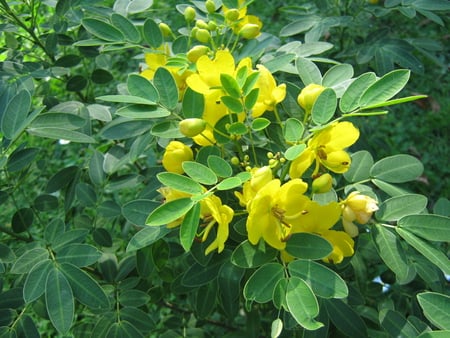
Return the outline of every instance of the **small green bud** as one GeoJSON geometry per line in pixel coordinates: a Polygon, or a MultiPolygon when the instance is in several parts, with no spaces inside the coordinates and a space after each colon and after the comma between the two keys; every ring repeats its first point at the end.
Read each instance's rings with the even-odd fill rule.
{"type": "Polygon", "coordinates": [[[215,12],[215,10],[216,10],[214,1],[210,0],[207,0],[205,4],[206,9],[209,14],[211,14],[215,12]]]}
{"type": "Polygon", "coordinates": [[[199,42],[205,43],[209,42],[209,41],[211,38],[210,32],[208,30],[199,28],[201,29],[196,30],[195,37],[199,42]]]}
{"type": "Polygon", "coordinates": [[[196,15],[196,12],[194,8],[190,6],[189,6],[185,9],[184,14],[185,19],[187,22],[191,22],[195,19],[196,15]]]}
{"type": "Polygon", "coordinates": [[[172,31],[170,27],[166,24],[161,22],[160,24],[159,22],[159,27],[164,37],[168,37],[168,36],[172,35],[172,31]]]}
{"type": "Polygon", "coordinates": [[[257,37],[260,33],[260,28],[258,25],[254,24],[247,23],[240,29],[238,35],[246,39],[253,39],[257,37]]]}
{"type": "Polygon", "coordinates": [[[188,137],[193,137],[203,132],[206,126],[206,122],[204,120],[197,118],[189,118],[182,120],[179,124],[179,129],[182,134],[188,137]]]}
{"type": "Polygon", "coordinates": [[[215,31],[217,28],[217,23],[214,21],[209,21],[207,27],[208,30],[211,31],[215,31]]]}
{"type": "Polygon", "coordinates": [[[187,53],[187,57],[190,62],[194,63],[202,56],[206,54],[209,50],[210,49],[206,46],[202,45],[197,45],[190,49],[187,53]]]}
{"type": "Polygon", "coordinates": [[[231,158],[231,164],[236,165],[236,166],[240,164],[239,158],[235,156],[231,158]]]}
{"type": "Polygon", "coordinates": [[[332,176],[328,173],[326,173],[322,175],[313,180],[312,185],[312,192],[315,193],[325,193],[331,190],[332,186],[332,176]]]}
{"type": "Polygon", "coordinates": [[[204,20],[198,19],[200,20],[196,20],[195,26],[199,28],[200,29],[208,29],[208,25],[204,20]]]}
{"type": "Polygon", "coordinates": [[[226,19],[231,22],[234,22],[238,20],[240,14],[238,9],[230,9],[226,12],[225,17],[226,19]]]}

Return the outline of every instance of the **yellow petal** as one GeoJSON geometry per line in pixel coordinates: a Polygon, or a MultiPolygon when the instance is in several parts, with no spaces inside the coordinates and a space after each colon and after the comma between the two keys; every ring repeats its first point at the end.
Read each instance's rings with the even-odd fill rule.
{"type": "Polygon", "coordinates": [[[304,173],[311,165],[314,161],[314,154],[311,150],[310,148],[306,148],[299,157],[293,160],[291,164],[289,172],[289,176],[292,178],[297,178],[301,177],[304,173]]]}

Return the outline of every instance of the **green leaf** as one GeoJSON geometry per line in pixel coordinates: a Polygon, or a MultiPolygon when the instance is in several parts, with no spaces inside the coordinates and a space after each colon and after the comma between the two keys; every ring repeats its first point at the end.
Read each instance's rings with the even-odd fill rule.
{"type": "Polygon", "coordinates": [[[185,251],[188,252],[191,247],[196,234],[199,223],[200,215],[200,205],[201,204],[197,203],[187,212],[181,224],[180,229],[180,242],[185,251]]]}
{"type": "Polygon", "coordinates": [[[28,148],[22,149],[18,148],[12,153],[8,159],[6,164],[8,172],[14,172],[19,171],[31,164],[40,150],[39,148],[28,148]]]}
{"type": "Polygon", "coordinates": [[[186,174],[192,178],[196,182],[207,185],[213,185],[217,183],[217,177],[213,170],[202,164],[192,161],[185,161],[182,163],[182,167],[186,174]]]}
{"type": "Polygon", "coordinates": [[[123,103],[137,104],[146,105],[150,105],[152,106],[157,104],[156,102],[139,96],[127,95],[104,95],[96,98],[96,99],[110,102],[123,103]]]}
{"type": "Polygon", "coordinates": [[[445,274],[450,275],[450,263],[448,258],[443,252],[439,250],[431,244],[428,243],[415,236],[414,234],[400,227],[396,227],[397,233],[409,244],[418,251],[424,256],[431,262],[441,269],[445,274]]]}
{"type": "Polygon", "coordinates": [[[299,156],[300,156],[302,152],[306,149],[306,144],[302,144],[295,145],[288,148],[285,153],[284,156],[287,160],[291,161],[295,159],[299,156]]]}
{"type": "Polygon", "coordinates": [[[11,222],[11,226],[14,232],[16,233],[20,233],[25,231],[29,228],[30,228],[33,223],[34,217],[34,213],[32,209],[30,208],[21,208],[17,210],[16,211],[13,216],[11,222]]]}
{"type": "Polygon", "coordinates": [[[70,130],[75,130],[80,128],[84,126],[87,122],[85,118],[81,116],[69,113],[61,112],[48,112],[40,115],[36,117],[30,126],[30,128],[45,128],[52,127],[70,130]]]}
{"type": "Polygon", "coordinates": [[[415,327],[405,318],[398,312],[388,309],[382,309],[379,314],[380,320],[381,325],[388,334],[392,337],[417,337],[419,333],[415,327]]]}
{"type": "Polygon", "coordinates": [[[405,253],[397,236],[392,232],[380,225],[376,224],[372,229],[372,237],[379,255],[385,263],[397,276],[399,283],[403,284],[409,281],[410,271],[412,268],[408,261],[405,253]]]}
{"type": "Polygon", "coordinates": [[[150,297],[146,292],[139,290],[135,289],[131,289],[129,290],[124,290],[120,293],[119,298],[119,303],[124,306],[128,306],[139,307],[144,305],[149,302],[150,298],[150,297]]]}
{"type": "Polygon", "coordinates": [[[244,296],[247,301],[255,301],[259,303],[265,303],[271,300],[272,298],[275,287],[279,280],[284,279],[284,269],[282,265],[278,263],[268,263],[263,265],[250,276],[244,287],[244,296]]]}
{"type": "Polygon", "coordinates": [[[61,248],[58,252],[56,258],[59,263],[69,263],[74,265],[78,267],[85,267],[93,264],[98,261],[101,256],[101,252],[97,250],[97,248],[87,244],[72,243],[68,245],[61,248]]]}
{"type": "Polygon", "coordinates": [[[288,268],[291,275],[302,279],[310,286],[314,293],[316,295],[323,298],[344,298],[348,296],[348,289],[346,283],[337,273],[321,264],[308,260],[295,260],[289,263],[288,268]]]}
{"type": "Polygon", "coordinates": [[[167,224],[176,220],[183,216],[193,207],[194,203],[190,198],[182,198],[176,200],[170,201],[163,204],[154,210],[148,217],[146,221],[146,225],[156,226],[160,225],[167,224]]]}
{"type": "Polygon", "coordinates": [[[49,259],[45,259],[34,265],[29,273],[25,281],[23,289],[23,298],[26,303],[32,302],[40,297],[45,291],[45,283],[47,279],[48,274],[53,265],[52,261],[49,259]]]}
{"type": "Polygon", "coordinates": [[[112,324],[109,328],[107,333],[105,337],[112,338],[121,338],[125,337],[134,338],[139,338],[144,336],[131,324],[128,321],[122,320],[120,322],[116,322],[112,324]]]}
{"type": "Polygon", "coordinates": [[[425,317],[434,325],[439,328],[443,330],[450,330],[450,322],[448,316],[450,312],[450,296],[433,292],[422,292],[417,295],[417,299],[419,303],[423,310],[425,317]]]}
{"type": "Polygon", "coordinates": [[[100,186],[104,183],[105,179],[105,173],[103,169],[104,157],[102,153],[97,150],[95,150],[89,162],[88,174],[93,184],[100,186]]]}
{"type": "Polygon", "coordinates": [[[50,270],[47,278],[45,288],[45,296],[47,312],[50,319],[55,328],[62,334],[66,334],[72,325],[74,318],[74,300],[72,290],[69,283],[63,273],[56,269],[50,270]]]}
{"type": "Polygon", "coordinates": [[[420,176],[423,172],[423,164],[416,158],[410,155],[402,154],[395,155],[384,158],[376,162],[372,167],[370,171],[371,177],[390,183],[401,183],[411,181],[420,176]]]}
{"type": "Polygon", "coordinates": [[[322,76],[318,67],[313,62],[308,59],[299,56],[296,60],[296,68],[301,79],[304,85],[306,86],[310,84],[322,84],[322,76]]]}
{"type": "Polygon", "coordinates": [[[289,239],[286,244],[286,252],[295,257],[303,259],[310,259],[315,260],[322,259],[330,255],[333,250],[332,246],[327,240],[320,236],[310,233],[294,233],[289,239]]]}
{"type": "Polygon", "coordinates": [[[143,28],[143,33],[144,39],[151,47],[156,48],[160,47],[164,41],[162,32],[161,31],[158,25],[155,21],[150,18],[147,18],[144,23],[143,28]]]}
{"type": "Polygon", "coordinates": [[[177,121],[169,120],[168,121],[164,121],[156,124],[151,128],[151,134],[158,137],[165,138],[181,138],[185,136],[181,133],[179,126],[179,124],[177,121]]]}
{"type": "Polygon", "coordinates": [[[222,181],[216,186],[217,190],[230,190],[234,188],[239,187],[243,183],[241,179],[238,177],[228,177],[230,178],[226,178],[222,181]]]}
{"type": "Polygon", "coordinates": [[[407,194],[393,197],[386,200],[381,203],[378,210],[376,211],[375,215],[378,220],[385,221],[397,221],[401,218],[405,216],[414,214],[418,214],[424,211],[427,204],[427,200],[426,196],[421,195],[417,194],[407,194]]]}
{"type": "Polygon", "coordinates": [[[29,272],[35,265],[49,257],[49,252],[43,248],[38,247],[32,249],[25,252],[19,257],[17,259],[11,268],[11,273],[16,274],[24,274],[29,272]]]}
{"type": "Polygon", "coordinates": [[[408,81],[410,76],[410,72],[411,71],[407,70],[400,69],[392,71],[385,75],[367,88],[363,94],[360,99],[359,105],[363,107],[372,105],[387,101],[388,100],[401,91],[408,81]]]}
{"type": "Polygon", "coordinates": [[[218,293],[218,288],[217,283],[210,283],[205,285],[200,286],[196,291],[195,304],[196,315],[200,318],[205,318],[211,315],[214,310],[216,306],[218,293]]]}
{"type": "Polygon", "coordinates": [[[26,90],[21,90],[10,100],[1,116],[1,130],[5,138],[12,140],[16,138],[25,128],[24,122],[26,119],[27,115],[31,108],[31,97],[30,93],[26,90]]]}
{"type": "Polygon", "coordinates": [[[141,230],[134,235],[130,240],[125,251],[130,252],[135,251],[149,246],[165,236],[172,230],[164,226],[158,227],[146,227],[141,230]]]}
{"type": "Polygon", "coordinates": [[[53,241],[52,246],[52,248],[57,254],[59,250],[72,243],[79,243],[83,242],[90,230],[86,229],[74,229],[65,232],[59,236],[53,241]]]}
{"type": "Polygon", "coordinates": [[[125,118],[120,117],[115,119],[102,128],[100,132],[100,136],[106,139],[112,140],[116,140],[129,139],[138,136],[147,132],[153,127],[153,122],[150,120],[132,120],[125,118]]]}
{"type": "Polygon", "coordinates": [[[219,156],[214,155],[210,155],[207,159],[207,163],[209,168],[219,177],[221,177],[225,178],[231,176],[233,172],[232,168],[228,162],[223,159],[219,156]]]}
{"type": "Polygon", "coordinates": [[[327,299],[324,304],[328,313],[329,318],[339,331],[343,332],[346,336],[351,337],[368,337],[367,326],[355,310],[341,300],[339,299],[327,299]]]}
{"type": "Polygon", "coordinates": [[[306,329],[309,330],[316,330],[323,326],[324,324],[313,319],[319,315],[319,306],[316,298],[310,287],[305,281],[298,277],[292,276],[288,281],[286,295],[286,301],[290,314],[295,318],[296,322],[306,329]]]}
{"type": "Polygon", "coordinates": [[[133,325],[137,329],[143,333],[149,332],[151,330],[155,327],[155,323],[151,316],[147,313],[137,308],[131,307],[124,307],[120,309],[120,315],[121,319],[127,321],[133,325]]]}
{"type": "Polygon", "coordinates": [[[124,16],[121,15],[117,13],[113,13],[111,16],[111,21],[114,26],[115,27],[121,32],[127,41],[134,43],[139,43],[141,40],[141,36],[138,29],[137,29],[131,21],[124,16]]]}
{"type": "Polygon", "coordinates": [[[26,130],[29,134],[52,139],[61,139],[79,143],[95,143],[96,141],[94,138],[83,133],[77,131],[60,128],[51,127],[35,128],[30,127],[26,130]]]}
{"type": "Polygon", "coordinates": [[[390,100],[376,104],[364,107],[362,110],[366,110],[389,106],[408,102],[425,98],[428,96],[424,95],[416,95],[414,96],[405,97],[397,99],[391,100],[390,100]]]}
{"type": "Polygon", "coordinates": [[[93,83],[98,84],[104,84],[108,83],[114,79],[113,75],[108,71],[104,69],[96,69],[92,72],[91,77],[91,79],[93,83]]]}
{"type": "Polygon", "coordinates": [[[225,104],[225,106],[233,112],[238,114],[244,111],[244,107],[240,99],[235,98],[231,96],[223,96],[219,99],[225,104]]]}
{"type": "Polygon", "coordinates": [[[234,77],[228,74],[224,73],[223,73],[221,74],[220,75],[220,80],[222,87],[227,94],[236,99],[240,99],[241,97],[241,90],[239,86],[234,77]]]}
{"type": "Polygon", "coordinates": [[[185,92],[183,96],[182,107],[183,114],[185,118],[202,118],[204,110],[205,102],[203,95],[194,91],[188,87],[187,87],[185,92]]]}
{"type": "Polygon", "coordinates": [[[244,104],[245,108],[247,111],[251,111],[258,99],[260,90],[258,89],[260,88],[254,88],[245,96],[244,100],[244,104]]]}
{"type": "Polygon", "coordinates": [[[351,154],[351,165],[348,171],[343,174],[345,179],[350,182],[353,183],[365,180],[370,178],[370,170],[374,163],[373,157],[367,150],[362,150],[351,154]]]}
{"type": "Polygon", "coordinates": [[[229,259],[229,255],[228,251],[224,251],[219,255],[214,256],[212,260],[206,266],[196,263],[190,266],[183,276],[181,281],[184,286],[191,287],[198,287],[209,283],[215,280],[218,276],[220,270],[223,264],[229,259]]]}
{"type": "Polygon", "coordinates": [[[164,185],[177,190],[191,194],[195,195],[196,194],[200,194],[204,191],[201,185],[192,179],[188,177],[179,174],[167,172],[157,173],[158,180],[164,185]]]}
{"type": "Polygon", "coordinates": [[[445,242],[450,242],[450,218],[444,216],[428,214],[424,215],[407,215],[401,218],[398,222],[397,226],[425,239],[430,241],[445,242]]]}
{"type": "Polygon", "coordinates": [[[386,193],[391,196],[397,196],[406,194],[410,193],[410,192],[402,188],[383,181],[381,180],[376,179],[372,179],[371,182],[376,186],[386,193]]]}
{"type": "Polygon", "coordinates": [[[93,309],[108,309],[110,306],[109,298],[100,286],[97,281],[84,271],[71,264],[63,263],[60,266],[61,271],[68,281],[75,297],[79,302],[93,309]]]}
{"type": "Polygon", "coordinates": [[[264,62],[264,67],[265,67],[272,73],[282,70],[293,61],[296,57],[297,56],[293,53],[288,53],[286,54],[278,55],[275,57],[266,62],[264,62]]]}
{"type": "Polygon", "coordinates": [[[337,104],[337,98],[336,94],[334,90],[330,88],[326,88],[326,89],[322,91],[315,102],[312,108],[312,113],[311,111],[313,121],[317,124],[320,125],[326,124],[333,116],[336,110],[337,104]]]}
{"type": "Polygon", "coordinates": [[[376,82],[376,75],[373,73],[364,73],[354,80],[348,87],[342,96],[341,100],[339,102],[339,106],[340,110],[344,113],[350,112],[356,109],[360,106],[359,102],[363,94],[372,84],[376,82]]]}
{"type": "Polygon", "coordinates": [[[257,131],[263,130],[266,128],[270,125],[271,121],[265,118],[261,118],[261,117],[259,118],[255,118],[257,119],[253,120],[251,126],[252,130],[257,131]]]}
{"type": "Polygon", "coordinates": [[[97,201],[97,195],[95,190],[92,185],[83,182],[79,182],[76,186],[76,195],[82,206],[90,206],[92,207],[96,205],[97,201]]]}
{"type": "Polygon", "coordinates": [[[160,103],[164,106],[170,110],[174,110],[177,105],[179,97],[178,88],[176,83],[170,71],[163,67],[159,67],[156,71],[154,75],[153,82],[154,85],[158,91],[160,98],[160,103]]]}
{"type": "Polygon", "coordinates": [[[303,138],[304,128],[302,122],[295,118],[288,118],[285,122],[283,131],[284,139],[288,142],[295,142],[299,141],[303,138]]]}
{"type": "Polygon", "coordinates": [[[353,68],[350,64],[338,64],[330,68],[324,75],[322,81],[322,85],[325,87],[331,87],[336,86],[345,81],[351,79],[354,73],[353,68]]]}
{"type": "Polygon", "coordinates": [[[244,135],[248,133],[248,130],[246,125],[242,122],[233,122],[235,123],[231,123],[228,127],[228,131],[230,134],[239,135],[244,135]]]}
{"type": "Polygon", "coordinates": [[[150,213],[161,204],[158,202],[146,199],[137,199],[139,200],[134,200],[127,203],[122,206],[122,214],[126,219],[128,221],[136,225],[140,226],[144,226],[147,218],[150,213]]]}
{"type": "Polygon", "coordinates": [[[146,78],[138,74],[129,74],[127,81],[127,88],[130,94],[136,97],[140,97],[153,102],[157,103],[159,100],[159,94],[157,90],[153,84],[146,78]]]}
{"type": "Polygon", "coordinates": [[[248,240],[245,240],[236,247],[232,254],[231,259],[232,263],[239,267],[246,268],[253,268],[258,267],[273,260],[277,255],[278,251],[271,247],[267,245],[262,241],[256,245],[252,245],[248,240]]]}
{"type": "Polygon", "coordinates": [[[99,38],[103,40],[114,42],[120,42],[124,40],[124,37],[121,31],[116,28],[110,24],[100,20],[92,18],[84,18],[81,23],[88,32],[99,38]]]}

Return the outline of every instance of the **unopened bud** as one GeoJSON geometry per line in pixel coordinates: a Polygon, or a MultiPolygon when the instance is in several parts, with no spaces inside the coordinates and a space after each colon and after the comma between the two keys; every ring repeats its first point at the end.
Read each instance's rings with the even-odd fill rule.
{"type": "Polygon", "coordinates": [[[253,190],[258,191],[263,187],[269,182],[273,179],[272,171],[269,166],[265,166],[258,169],[254,172],[250,181],[250,184],[253,190]]]}
{"type": "Polygon", "coordinates": [[[159,22],[159,27],[164,37],[166,37],[172,35],[172,32],[170,27],[166,24],[161,22],[160,24],[159,22]]]}
{"type": "Polygon", "coordinates": [[[226,12],[225,16],[228,21],[233,22],[237,21],[239,18],[239,16],[240,14],[238,9],[230,9],[226,12]]]}
{"type": "Polygon", "coordinates": [[[203,132],[206,126],[206,122],[204,120],[197,118],[189,118],[182,120],[179,124],[179,129],[182,134],[188,137],[193,137],[203,132]]]}
{"type": "Polygon", "coordinates": [[[247,23],[240,29],[238,35],[246,39],[252,39],[257,37],[260,33],[260,28],[258,25],[254,24],[247,23]]]}
{"type": "Polygon", "coordinates": [[[200,29],[208,29],[208,25],[204,20],[198,19],[200,20],[196,20],[195,26],[199,28],[200,29]]]}
{"type": "Polygon", "coordinates": [[[231,164],[235,165],[239,165],[240,163],[239,158],[235,156],[231,158],[231,164]]]}
{"type": "Polygon", "coordinates": [[[215,4],[213,0],[208,0],[205,2],[205,6],[208,13],[211,14],[215,12],[216,8],[215,9],[215,4]]]}
{"type": "Polygon", "coordinates": [[[312,192],[315,193],[325,193],[331,190],[332,186],[332,176],[328,173],[326,173],[322,175],[313,180],[312,185],[312,192]]]}
{"type": "Polygon", "coordinates": [[[206,54],[209,50],[210,49],[206,46],[202,45],[197,45],[199,46],[195,46],[192,48],[187,52],[187,57],[189,61],[194,63],[202,56],[206,54]]]}
{"type": "Polygon", "coordinates": [[[217,23],[214,21],[209,21],[207,25],[207,29],[210,31],[215,31],[217,28],[217,23]]]}
{"type": "Polygon", "coordinates": [[[318,97],[322,92],[326,88],[322,86],[317,84],[309,84],[309,85],[302,89],[302,90],[298,96],[297,101],[300,106],[308,113],[310,113],[314,104],[318,97]]]}
{"type": "Polygon", "coordinates": [[[185,10],[184,11],[184,15],[185,19],[187,22],[191,22],[195,19],[196,15],[196,12],[194,8],[190,6],[188,8],[187,6],[185,10]]]}
{"type": "Polygon", "coordinates": [[[196,31],[195,36],[195,37],[199,42],[206,43],[210,41],[211,36],[209,31],[205,29],[200,29],[200,28],[196,31]]]}

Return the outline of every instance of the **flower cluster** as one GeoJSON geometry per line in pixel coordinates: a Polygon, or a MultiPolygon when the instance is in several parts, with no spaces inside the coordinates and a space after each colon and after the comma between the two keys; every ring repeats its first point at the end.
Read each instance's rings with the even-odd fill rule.
{"type": "MultiPolygon", "coordinates": [[[[261,64],[255,66],[249,57],[238,59],[233,51],[241,39],[254,39],[260,34],[261,22],[255,17],[247,14],[244,2],[239,1],[241,8],[221,8],[222,21],[217,22],[218,15],[208,15],[209,21],[198,19],[195,10],[189,6],[184,13],[186,23],[195,25],[190,27],[189,38],[197,43],[189,49],[183,63],[171,62],[173,58],[180,59],[180,55],[173,56],[168,43],[164,43],[159,49],[145,55],[147,68],[141,72],[142,76],[152,79],[158,67],[165,67],[174,77],[182,102],[188,90],[202,97],[203,107],[197,117],[184,116],[182,111],[177,117],[180,132],[187,138],[169,141],[162,158],[162,164],[166,171],[180,175],[184,175],[183,162],[194,161],[203,148],[212,147],[217,148],[223,159],[230,163],[234,173],[247,172],[248,177],[232,188],[236,200],[225,194],[214,184],[201,186],[202,194],[198,196],[169,187],[162,187],[159,191],[166,202],[188,197],[200,204],[199,224],[196,237],[201,241],[206,241],[213,228],[217,225],[216,237],[206,249],[206,255],[216,249],[220,253],[224,248],[236,213],[246,218],[246,230],[249,242],[255,246],[262,240],[281,252],[281,258],[285,260],[295,259],[286,250],[287,243],[294,233],[308,233],[320,236],[331,244],[333,250],[323,261],[337,264],[354,253],[354,239],[360,231],[355,223],[364,224],[369,221],[373,212],[377,210],[377,201],[356,191],[339,200],[333,188],[335,181],[333,174],[343,174],[350,168],[351,158],[346,149],[355,143],[359,137],[359,131],[352,123],[338,118],[320,126],[314,125],[312,118],[314,105],[320,96],[327,88],[319,84],[309,84],[298,93],[297,102],[303,113],[301,136],[294,141],[294,146],[304,146],[298,154],[287,159],[283,154],[293,142],[286,140],[283,151],[268,155],[265,161],[257,153],[260,148],[271,143],[270,134],[263,130],[270,124],[281,129],[285,128],[285,117],[290,118],[289,111],[283,110],[283,115],[278,112],[287,95],[287,84],[278,84],[270,70],[261,64]],[[314,199],[319,195],[328,196],[325,200],[314,199]],[[257,128],[257,122],[266,125],[257,128]]],[[[206,1],[207,14],[218,14],[213,1],[206,1]]],[[[179,226],[183,221],[184,215],[168,224],[169,228],[179,226]]]]}

